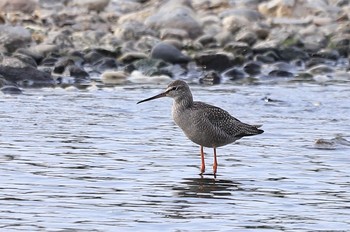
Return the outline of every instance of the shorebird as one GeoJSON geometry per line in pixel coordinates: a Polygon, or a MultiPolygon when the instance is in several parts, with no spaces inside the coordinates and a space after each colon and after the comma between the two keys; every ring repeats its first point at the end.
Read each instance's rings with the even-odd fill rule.
{"type": "Polygon", "coordinates": [[[263,130],[259,129],[260,125],[250,125],[240,121],[221,108],[198,101],[194,101],[191,91],[187,83],[181,80],[175,80],[168,85],[165,91],[155,96],[137,102],[137,104],[148,101],[164,97],[170,97],[174,99],[172,109],[172,116],[175,122],[183,131],[186,136],[193,142],[200,145],[201,163],[200,174],[203,175],[205,171],[204,147],[213,148],[214,150],[213,175],[216,177],[218,163],[217,160],[216,148],[232,143],[241,138],[247,136],[251,136],[263,133],[263,130]]]}

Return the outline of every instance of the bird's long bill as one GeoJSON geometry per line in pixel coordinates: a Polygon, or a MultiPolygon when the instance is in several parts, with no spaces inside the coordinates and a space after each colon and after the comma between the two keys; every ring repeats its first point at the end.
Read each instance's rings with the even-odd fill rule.
{"type": "Polygon", "coordinates": [[[137,104],[152,100],[159,98],[164,97],[166,96],[166,92],[162,92],[164,93],[161,93],[155,96],[142,100],[138,102],[137,103],[137,104]]]}

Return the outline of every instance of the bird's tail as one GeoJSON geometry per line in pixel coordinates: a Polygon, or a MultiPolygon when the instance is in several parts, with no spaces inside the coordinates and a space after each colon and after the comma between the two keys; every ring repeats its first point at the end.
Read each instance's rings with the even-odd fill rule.
{"type": "Polygon", "coordinates": [[[263,125],[253,125],[245,124],[244,133],[243,132],[242,137],[245,136],[251,136],[259,134],[261,134],[265,131],[261,129],[258,129],[263,125]]]}

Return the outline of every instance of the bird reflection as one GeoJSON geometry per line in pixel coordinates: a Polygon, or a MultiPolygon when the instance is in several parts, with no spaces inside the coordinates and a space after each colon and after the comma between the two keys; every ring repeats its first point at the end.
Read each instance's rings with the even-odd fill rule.
{"type": "Polygon", "coordinates": [[[179,186],[173,188],[177,193],[181,197],[187,197],[208,198],[224,198],[232,195],[232,191],[236,191],[240,189],[239,187],[240,183],[229,180],[222,180],[213,178],[202,177],[198,178],[184,178],[182,182],[181,182],[179,186]]]}

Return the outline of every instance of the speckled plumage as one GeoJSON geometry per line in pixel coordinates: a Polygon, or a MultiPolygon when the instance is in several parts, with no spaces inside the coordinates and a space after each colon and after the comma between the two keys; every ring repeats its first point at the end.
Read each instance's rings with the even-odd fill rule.
{"type": "Polygon", "coordinates": [[[216,173],[216,148],[229,144],[245,136],[250,136],[263,133],[263,130],[257,128],[260,126],[250,125],[242,122],[232,116],[226,111],[220,108],[198,101],[194,101],[189,87],[185,81],[177,80],[169,84],[165,92],[150,98],[141,101],[138,103],[166,96],[171,97],[174,99],[172,110],[172,115],[175,122],[183,131],[188,138],[193,142],[201,146],[202,164],[201,173],[203,173],[205,168],[204,160],[203,147],[209,147],[214,148],[214,176],[216,173]]]}

